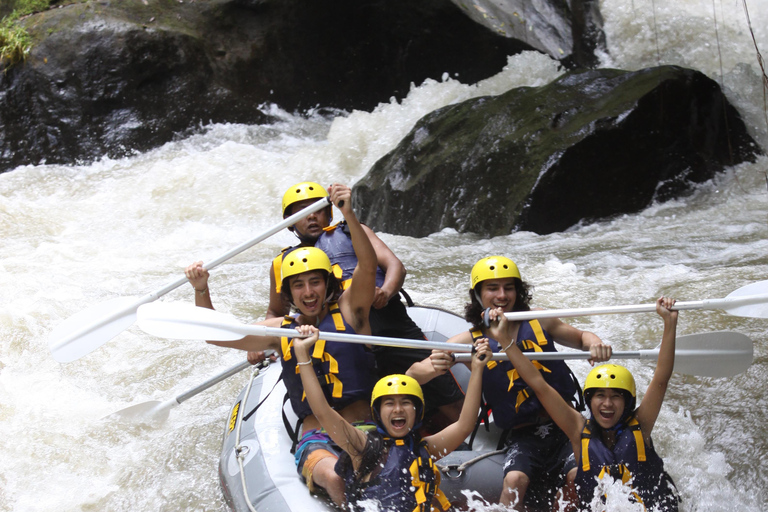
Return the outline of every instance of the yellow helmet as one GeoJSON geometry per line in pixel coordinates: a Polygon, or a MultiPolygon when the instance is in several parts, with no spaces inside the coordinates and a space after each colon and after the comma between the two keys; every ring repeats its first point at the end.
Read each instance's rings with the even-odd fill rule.
{"type": "Polygon", "coordinates": [[[520,273],[517,266],[511,259],[501,256],[491,256],[479,260],[473,267],[471,273],[471,288],[474,289],[477,284],[486,280],[505,278],[514,278],[521,279],[520,273]]]}
{"type": "Polygon", "coordinates": [[[379,399],[385,396],[392,395],[408,395],[414,397],[418,400],[416,416],[417,422],[422,420],[424,415],[424,399],[421,387],[415,379],[409,376],[400,374],[393,374],[379,380],[375,385],[372,392],[371,401],[371,408],[373,416],[376,421],[380,421],[379,410],[379,399]]]}
{"type": "MultiPolygon", "coordinates": [[[[309,199],[321,199],[329,196],[327,190],[320,184],[313,182],[301,182],[290,187],[284,194],[282,201],[282,206],[283,218],[287,218],[286,210],[295,203],[309,199]]],[[[329,204],[329,221],[332,220],[332,210],[329,204]]]]}
{"type": "Polygon", "coordinates": [[[627,368],[614,364],[606,364],[596,367],[591,370],[587,377],[583,388],[586,396],[588,389],[607,388],[623,390],[628,392],[632,397],[636,397],[636,390],[634,378],[627,368]]]}
{"type": "Polygon", "coordinates": [[[301,247],[292,251],[285,256],[281,266],[281,282],[285,287],[285,280],[289,277],[313,270],[322,270],[332,274],[332,269],[330,261],[325,252],[320,249],[313,247],[301,247]]]}

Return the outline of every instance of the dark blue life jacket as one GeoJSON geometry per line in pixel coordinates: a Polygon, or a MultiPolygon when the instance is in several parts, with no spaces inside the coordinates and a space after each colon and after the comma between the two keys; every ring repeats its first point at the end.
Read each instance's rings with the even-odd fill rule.
{"type": "MultiPolygon", "coordinates": [[[[342,288],[346,289],[350,284],[354,270],[358,262],[347,226],[346,222],[340,222],[340,223],[324,228],[324,233],[320,236],[314,246],[324,251],[328,256],[332,265],[337,265],[341,268],[342,274],[342,288]]],[[[381,267],[377,267],[376,274],[376,286],[380,287],[384,284],[385,272],[381,267]]]]}
{"type": "MultiPolygon", "coordinates": [[[[540,423],[545,414],[543,406],[509,361],[489,361],[483,375],[483,397],[492,410],[495,423],[505,429],[540,423]]],[[[570,369],[564,361],[558,360],[540,362],[533,359],[532,363],[538,368],[547,382],[568,402],[577,402],[579,387],[570,369]]],[[[522,352],[557,352],[553,339],[541,326],[537,319],[526,322],[522,322],[518,330],[516,343],[522,352]]],[[[489,338],[489,344],[492,352],[501,352],[501,347],[496,340],[489,338]]],[[[486,337],[479,329],[471,331],[473,340],[486,337]]]]}
{"type": "MultiPolygon", "coordinates": [[[[314,370],[319,380],[328,403],[336,410],[340,410],[358,400],[369,401],[374,384],[374,371],[375,367],[373,354],[364,345],[330,341],[321,339],[316,342],[310,355],[314,370]]],[[[282,376],[294,411],[300,419],[312,414],[303,389],[294,351],[292,338],[286,336],[281,339],[282,358],[282,376]]],[[[344,320],[337,303],[329,303],[329,312],[317,326],[323,332],[346,332],[354,335],[354,329],[344,320]]],[[[285,316],[282,327],[293,330],[297,325],[295,317],[285,316]]]]}
{"type": "Polygon", "coordinates": [[[376,500],[379,510],[391,512],[428,512],[434,510],[450,510],[451,504],[439,488],[440,480],[440,473],[428,451],[426,442],[411,434],[405,438],[395,439],[384,436],[381,455],[368,480],[362,483],[361,478],[368,475],[356,475],[351,469],[351,464],[337,464],[337,470],[346,483],[346,494],[349,503],[355,503],[361,500],[376,500]],[[439,506],[433,505],[436,498],[439,506]]]}
{"type": "Polygon", "coordinates": [[[592,418],[588,420],[582,432],[581,441],[582,449],[576,477],[577,492],[583,507],[588,507],[594,497],[594,492],[598,481],[607,475],[626,484],[629,482],[633,490],[633,499],[644,506],[646,510],[678,511],[677,491],[671,478],[664,470],[662,458],[656,453],[652,442],[645,444],[640,425],[634,415],[631,415],[617,427],[615,446],[608,448],[597,433],[600,429],[592,418]]]}

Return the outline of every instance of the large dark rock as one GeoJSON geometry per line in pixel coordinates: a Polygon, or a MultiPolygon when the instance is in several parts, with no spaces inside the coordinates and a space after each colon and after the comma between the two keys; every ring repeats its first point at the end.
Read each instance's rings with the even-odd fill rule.
{"type": "Polygon", "coordinates": [[[529,0],[473,0],[469,2],[462,0],[451,0],[457,5],[462,8],[471,19],[497,33],[506,37],[524,41],[536,49],[562,62],[569,67],[594,67],[598,64],[596,51],[607,52],[602,18],[598,0],[544,0],[533,2],[529,0]]]}
{"type": "Polygon", "coordinates": [[[411,84],[430,78],[439,79],[447,72],[470,84],[499,72],[509,56],[531,47],[525,43],[499,35],[473,22],[449,0],[103,0],[62,6],[26,18],[23,22],[36,40],[27,61],[0,73],[0,172],[22,164],[67,163],[146,150],[171,140],[176,134],[212,122],[260,123],[266,119],[259,106],[271,101],[290,111],[319,106],[346,109],[372,109],[377,103],[406,96],[411,84]]]}
{"type": "Polygon", "coordinates": [[[606,69],[568,73],[544,87],[515,89],[497,97],[482,97],[436,110],[423,118],[394,150],[377,162],[354,188],[353,201],[362,221],[377,230],[395,234],[422,237],[448,227],[485,236],[503,235],[520,229],[545,234],[567,229],[576,224],[639,211],[655,200],[663,200],[683,194],[695,183],[707,181],[724,168],[751,159],[759,151],[735,109],[728,104],[718,85],[700,72],[667,66],[633,72],[606,69]]]}

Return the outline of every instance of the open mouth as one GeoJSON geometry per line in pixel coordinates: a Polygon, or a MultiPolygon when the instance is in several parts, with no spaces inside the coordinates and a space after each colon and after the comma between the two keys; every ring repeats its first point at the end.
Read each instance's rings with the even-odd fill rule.
{"type": "Polygon", "coordinates": [[[406,422],[405,418],[392,418],[391,423],[394,428],[399,430],[405,428],[406,424],[406,422]]]}
{"type": "Polygon", "coordinates": [[[610,420],[613,419],[614,415],[614,411],[604,410],[600,410],[599,413],[602,418],[606,420],[610,420]]]}

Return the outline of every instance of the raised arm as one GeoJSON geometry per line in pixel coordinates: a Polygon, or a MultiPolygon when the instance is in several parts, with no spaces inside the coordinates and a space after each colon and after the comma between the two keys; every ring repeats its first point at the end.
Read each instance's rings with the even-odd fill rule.
{"type": "Polygon", "coordinates": [[[369,313],[374,299],[376,286],[375,279],[377,263],[376,253],[369,239],[351,207],[351,190],[344,185],[332,184],[329,190],[331,201],[339,208],[347,222],[352,242],[358,262],[353,273],[352,282],[349,287],[342,295],[339,301],[339,305],[345,317],[352,324],[356,331],[362,334],[370,334],[369,313]]]}
{"type": "Polygon", "coordinates": [[[294,349],[301,379],[308,403],[314,415],[335,443],[351,456],[355,470],[360,466],[361,455],[366,443],[366,435],[361,431],[355,428],[330,406],[323,392],[313,367],[309,353],[311,348],[318,339],[319,328],[309,325],[302,325],[296,328],[301,335],[312,335],[306,338],[294,338],[294,349]]]}
{"type": "Polygon", "coordinates": [[[647,442],[650,438],[653,427],[658,417],[674,367],[676,331],[678,312],[671,309],[676,300],[662,296],[656,303],[656,311],[662,318],[664,322],[664,329],[656,367],[653,377],[648,387],[636,414],[637,419],[640,424],[643,435],[647,442]]]}
{"type": "Polygon", "coordinates": [[[406,274],[406,269],[400,260],[388,246],[367,226],[363,225],[363,229],[368,237],[375,251],[377,260],[377,265],[383,269],[385,273],[384,281],[381,287],[376,289],[373,307],[379,309],[385,306],[389,301],[393,297],[402,289],[406,274]]]}
{"type": "Polygon", "coordinates": [[[482,383],[482,374],[488,361],[492,355],[487,338],[479,339],[476,345],[476,352],[472,355],[471,368],[471,373],[466,394],[460,415],[458,420],[439,432],[425,438],[428,444],[430,454],[438,460],[455,450],[474,429],[481,403],[482,383]]]}
{"type": "Polygon", "coordinates": [[[185,275],[194,289],[194,300],[196,306],[202,307],[210,309],[214,309],[212,303],[208,286],[209,274],[208,270],[203,267],[203,262],[199,261],[189,265],[185,270],[185,275]]]}

